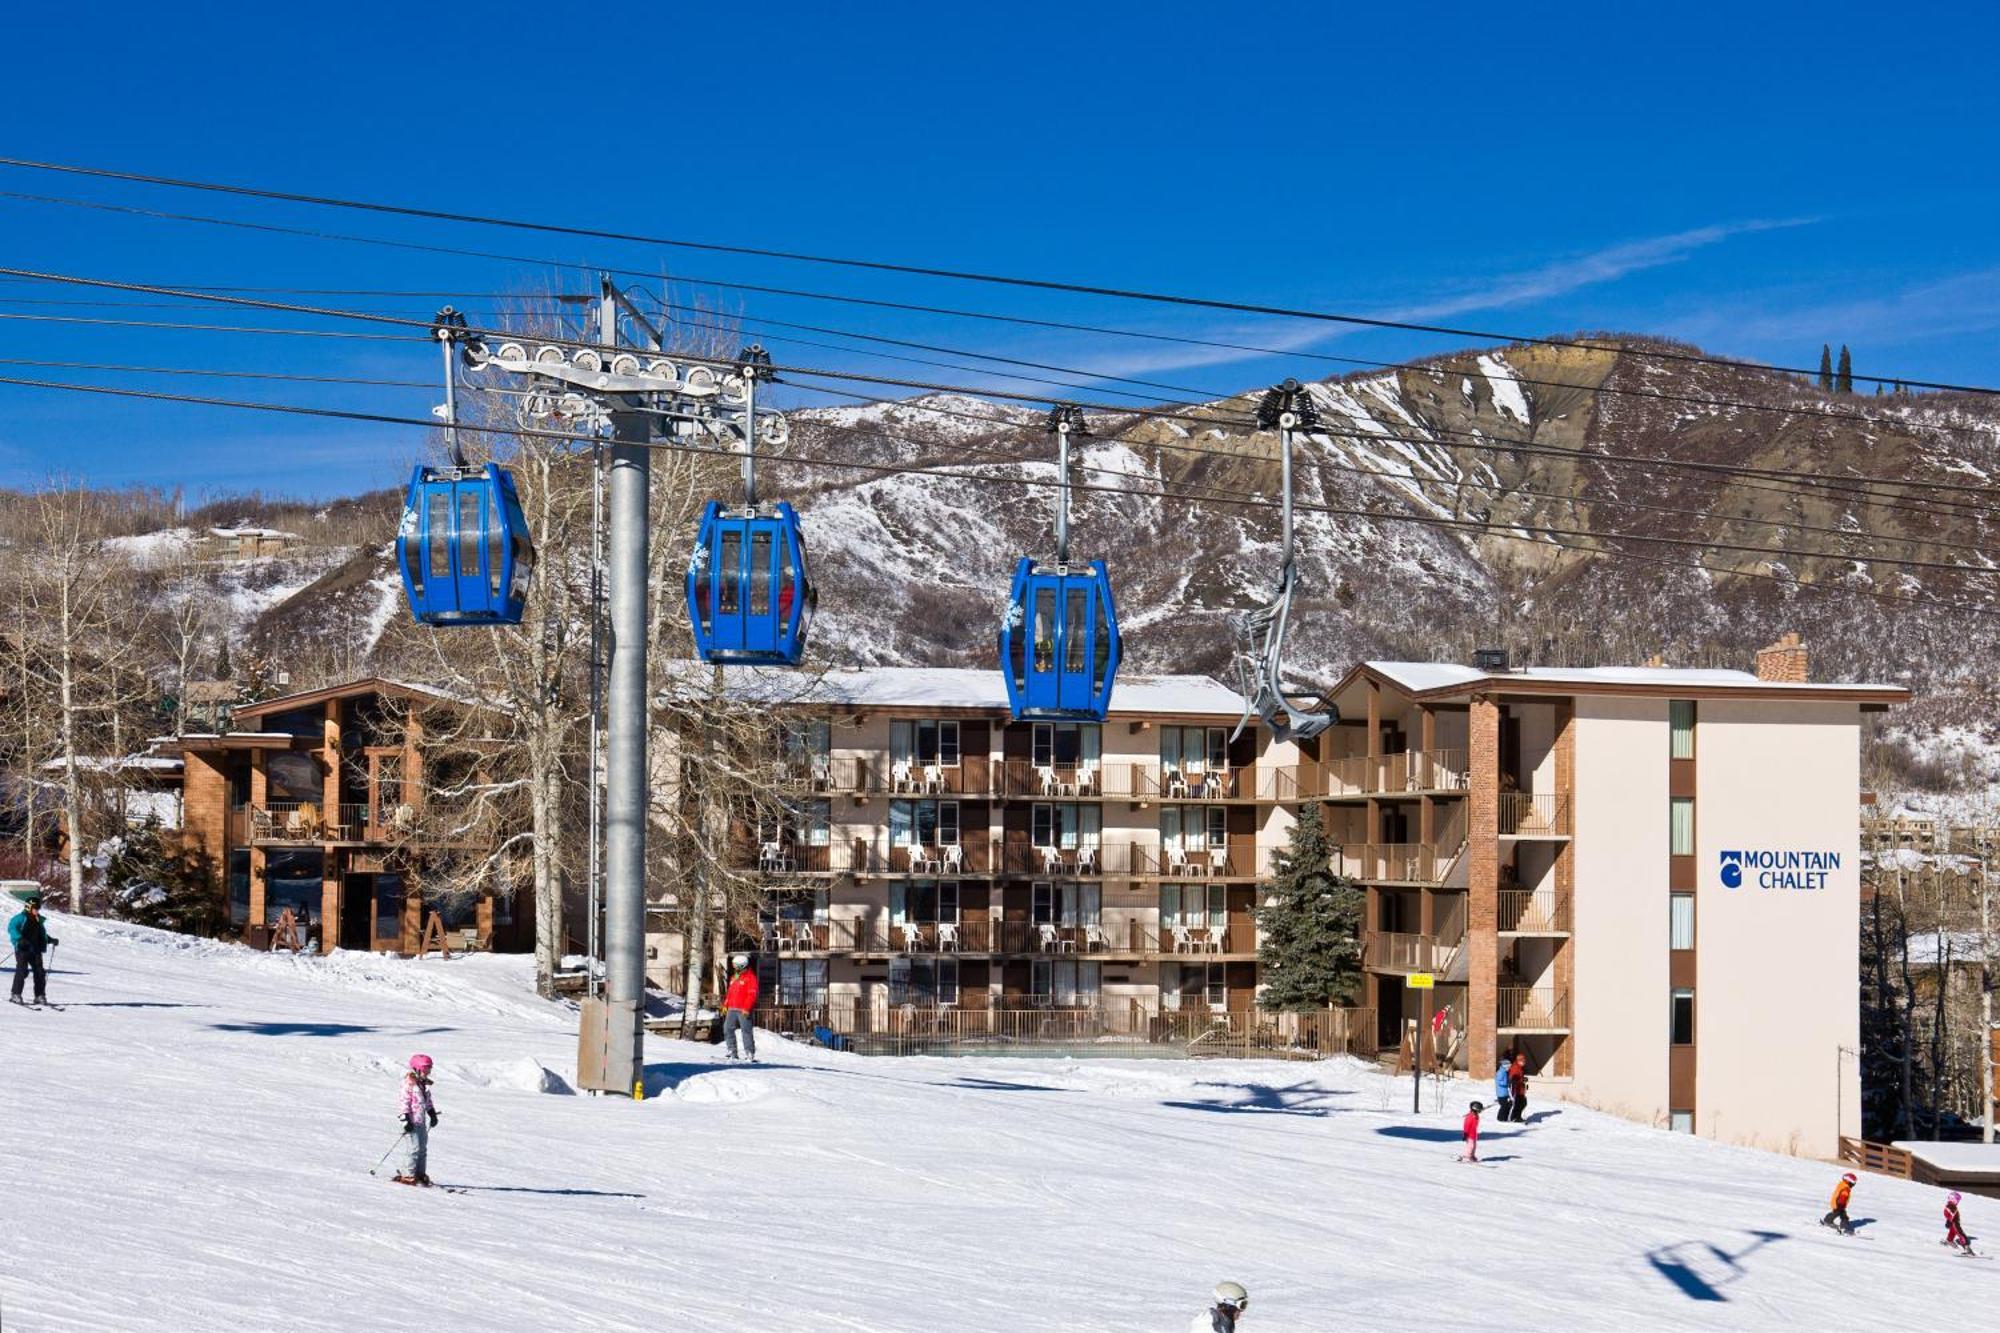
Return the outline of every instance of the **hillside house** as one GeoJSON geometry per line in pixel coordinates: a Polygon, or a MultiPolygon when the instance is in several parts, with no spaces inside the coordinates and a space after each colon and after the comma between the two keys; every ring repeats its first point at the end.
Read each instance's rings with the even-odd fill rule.
{"type": "Polygon", "coordinates": [[[463,702],[426,687],[372,678],[235,706],[227,732],[164,737],[156,746],[177,753],[184,766],[185,837],[218,866],[218,892],[227,893],[230,919],[255,942],[288,910],[309,927],[319,947],[415,953],[435,917],[454,947],[524,950],[531,946],[532,912],[501,890],[436,902],[422,892],[425,870],[440,858],[482,856],[490,850],[476,841],[435,831],[440,774],[427,773],[422,739],[425,714],[433,708],[462,710],[463,702]]]}
{"type": "Polygon", "coordinates": [[[224,560],[256,560],[284,554],[302,545],[304,540],[299,534],[262,527],[237,526],[207,528],[199,535],[198,552],[205,558],[224,560]]]}

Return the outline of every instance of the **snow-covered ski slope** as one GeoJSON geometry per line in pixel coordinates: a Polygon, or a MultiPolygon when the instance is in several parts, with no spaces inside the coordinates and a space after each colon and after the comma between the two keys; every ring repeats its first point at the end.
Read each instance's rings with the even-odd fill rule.
{"type": "MultiPolygon", "coordinates": [[[[539,1091],[573,1070],[573,1013],[527,996],[524,959],[293,959],[57,916],[56,1014],[0,1006],[0,1295],[8,1333],[54,1330],[809,1330],[1182,1330],[1215,1280],[1234,1277],[1254,1293],[1245,1333],[1347,1329],[1896,1329],[1978,1324],[2000,1288],[2000,1266],[1943,1252],[1938,1190],[1865,1176],[1854,1197],[1861,1238],[1843,1239],[1817,1226],[1836,1169],[1667,1134],[1543,1099],[1526,1129],[1489,1125],[1483,1170],[1453,1162],[1467,1084],[1443,1109],[1412,1117],[1407,1086],[1346,1063],[861,1059],[766,1040],[758,1068],[723,1067],[712,1048],[653,1041],[645,1103],[539,1091]],[[398,1070],[417,1049],[440,1062],[431,1174],[469,1193],[419,1192],[366,1174],[394,1136],[398,1070]]],[[[1968,1199],[1968,1229],[2000,1236],[2000,1204],[1968,1199]]]]}

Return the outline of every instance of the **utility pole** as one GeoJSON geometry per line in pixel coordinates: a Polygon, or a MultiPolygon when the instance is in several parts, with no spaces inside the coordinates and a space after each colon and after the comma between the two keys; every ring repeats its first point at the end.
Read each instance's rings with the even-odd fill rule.
{"type": "Polygon", "coordinates": [[[1981,958],[1980,963],[1981,1019],[1977,1057],[1980,1067],[1982,1142],[1989,1145],[1995,1143],[1994,1104],[1995,1095],[1994,1076],[1993,996],[1994,992],[1992,924],[1991,920],[1992,836],[1987,830],[1982,830],[1979,837],[1981,928],[1981,958]]]}
{"type": "MultiPolygon", "coordinates": [[[[588,1089],[643,1096],[646,890],[646,826],[650,795],[648,645],[651,451],[658,436],[732,439],[742,430],[748,450],[758,428],[754,370],[705,360],[686,366],[661,355],[664,337],[605,276],[600,281],[595,348],[567,343],[529,347],[528,339],[472,348],[472,365],[537,381],[542,385],[526,399],[530,416],[560,416],[610,432],[609,478],[603,506],[609,529],[605,562],[610,640],[604,699],[604,994],[586,1001],[580,1034],[579,1083],[588,1089]],[[646,334],[650,356],[625,347],[619,333],[622,319],[629,319],[646,334]],[[741,416],[724,408],[742,404],[741,416]]],[[[783,438],[782,416],[778,420],[773,439],[783,438]]]]}
{"type": "MultiPolygon", "coordinates": [[[[650,420],[642,412],[612,408],[612,444],[610,452],[608,592],[611,639],[606,705],[607,731],[605,971],[607,1015],[607,1083],[615,1076],[638,1097],[643,1096],[646,821],[649,789],[648,772],[647,630],[650,512],[650,420]]],[[[609,350],[618,344],[618,305],[607,279],[600,297],[599,339],[609,350]]]]}

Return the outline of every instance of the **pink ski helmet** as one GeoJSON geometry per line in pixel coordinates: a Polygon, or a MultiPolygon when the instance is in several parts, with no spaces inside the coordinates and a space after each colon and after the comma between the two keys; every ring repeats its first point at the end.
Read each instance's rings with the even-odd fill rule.
{"type": "Polygon", "coordinates": [[[1957,1203],[1961,1201],[1961,1193],[1955,1190],[1950,1192],[1948,1197],[1950,1202],[1957,1203]]]}
{"type": "Polygon", "coordinates": [[[426,1054],[419,1053],[412,1056],[409,1061],[409,1067],[412,1071],[422,1074],[427,1074],[433,1069],[433,1059],[426,1054]]]}

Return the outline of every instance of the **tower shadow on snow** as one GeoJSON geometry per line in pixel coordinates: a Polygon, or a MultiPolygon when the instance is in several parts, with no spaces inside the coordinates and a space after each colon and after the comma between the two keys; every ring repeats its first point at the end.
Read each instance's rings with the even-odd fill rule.
{"type": "Polygon", "coordinates": [[[1689,1299],[1702,1302],[1725,1302],[1729,1299],[1722,1289],[1748,1275],[1742,1261],[1765,1245],[1789,1238],[1787,1233],[1751,1231],[1752,1243],[1732,1253],[1711,1242],[1693,1241],[1658,1247],[1647,1252],[1646,1258],[1655,1271],[1689,1299]]]}
{"type": "Polygon", "coordinates": [[[1342,1108],[1321,1104],[1332,1097],[1353,1095],[1349,1091],[1324,1089],[1304,1083],[1285,1087],[1257,1084],[1208,1083],[1200,1086],[1239,1091],[1247,1095],[1233,1101],[1217,1100],[1198,1101],[1176,1100],[1164,1101],[1162,1105],[1174,1108],[1226,1114],[1279,1114],[1312,1117],[1324,1117],[1342,1108]]]}

